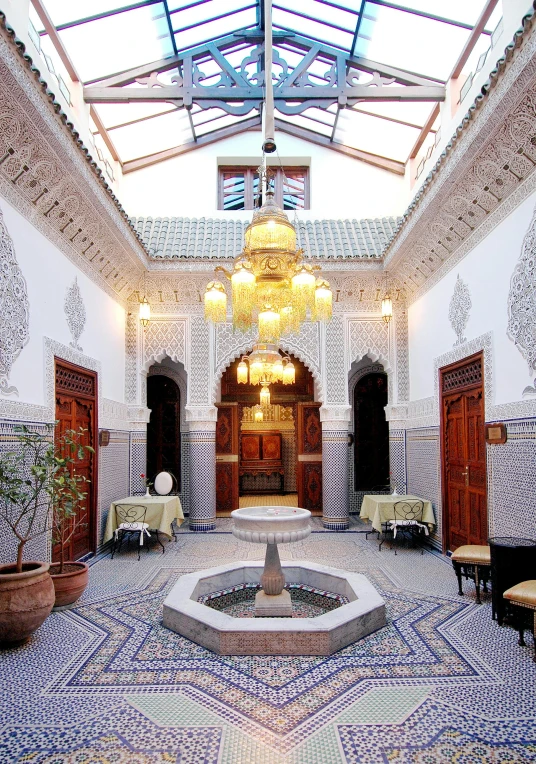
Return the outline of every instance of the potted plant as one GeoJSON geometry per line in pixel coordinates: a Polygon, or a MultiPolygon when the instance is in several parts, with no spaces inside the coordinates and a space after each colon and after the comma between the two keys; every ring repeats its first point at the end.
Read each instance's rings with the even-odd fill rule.
{"type": "Polygon", "coordinates": [[[83,443],[85,430],[81,427],[78,431],[67,429],[55,441],[54,465],[46,489],[50,499],[52,530],[52,543],[58,549],[59,561],[51,563],[50,572],[55,590],[54,609],[62,609],[70,606],[80,597],[87,586],[89,568],[85,562],[66,560],[66,550],[74,533],[86,524],[79,520],[79,507],[88,494],[83,489],[88,481],[86,477],[76,473],[76,462],[84,459],[87,452],[93,452],[94,448],[83,443]]]}
{"type": "MultiPolygon", "coordinates": [[[[0,455],[0,523],[12,531],[17,542],[16,563],[0,565],[0,647],[15,646],[24,642],[44,621],[51,611],[55,601],[54,584],[49,573],[50,563],[38,561],[22,561],[26,544],[37,537],[51,532],[55,509],[62,513],[63,502],[54,498],[58,487],[71,480],[71,468],[67,466],[76,461],[70,446],[66,444],[66,455],[62,453],[64,434],[54,444],[54,426],[50,425],[38,431],[23,425],[15,428],[17,436],[17,449],[0,455]]],[[[68,440],[74,440],[72,433],[67,435],[68,440]]],[[[81,487],[75,473],[74,482],[81,487]]]]}

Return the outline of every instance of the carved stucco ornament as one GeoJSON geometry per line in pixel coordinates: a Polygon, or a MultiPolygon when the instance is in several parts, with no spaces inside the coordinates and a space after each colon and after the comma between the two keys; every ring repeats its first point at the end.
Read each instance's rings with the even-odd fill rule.
{"type": "MultiPolygon", "coordinates": [[[[528,364],[530,373],[536,372],[536,213],[523,241],[522,252],[514,270],[511,280],[508,298],[508,316],[507,333],[528,364]]],[[[536,378],[533,386],[526,386],[522,395],[536,395],[536,378]]]]}
{"type": "Polygon", "coordinates": [[[17,388],[9,385],[9,377],[14,362],[29,339],[29,303],[25,280],[16,258],[13,242],[9,235],[0,209],[0,392],[6,395],[11,394],[18,394],[17,388]]]}
{"type": "Polygon", "coordinates": [[[84,329],[86,318],[86,311],[76,276],[74,281],[67,290],[64,303],[64,309],[68,326],[72,336],[72,340],[69,345],[77,350],[82,351],[82,347],[79,346],[78,341],[84,329]]]}
{"type": "Polygon", "coordinates": [[[469,318],[469,312],[472,306],[472,303],[469,290],[466,284],[458,274],[453,293],[449,306],[449,311],[448,315],[450,323],[457,337],[454,347],[465,343],[467,339],[464,334],[469,318]]]}

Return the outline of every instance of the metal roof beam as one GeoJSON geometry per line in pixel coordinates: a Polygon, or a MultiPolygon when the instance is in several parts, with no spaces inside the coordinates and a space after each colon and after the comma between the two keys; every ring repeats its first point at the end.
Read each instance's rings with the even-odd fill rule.
{"type": "MultiPolygon", "coordinates": [[[[386,0],[366,0],[370,3],[376,5],[385,7],[414,15],[454,26],[468,30],[474,30],[472,25],[449,18],[433,14],[393,3],[386,0]]],[[[483,30],[483,33],[491,35],[491,31],[483,30]]]]}
{"type": "MultiPolygon", "coordinates": [[[[177,106],[210,101],[218,102],[219,107],[225,109],[225,104],[236,102],[256,102],[263,99],[263,89],[257,86],[245,87],[199,87],[168,86],[162,87],[119,88],[115,87],[84,87],[84,99],[89,103],[116,103],[174,101],[177,106]]],[[[408,102],[445,101],[445,88],[441,86],[426,87],[422,86],[413,86],[401,87],[358,85],[343,88],[320,86],[276,87],[274,94],[276,101],[283,101],[307,103],[307,108],[315,105],[325,108],[341,99],[346,100],[357,99],[374,102],[408,102]]]]}
{"type": "Polygon", "coordinates": [[[126,161],[123,165],[123,174],[127,174],[181,155],[192,151],[196,149],[243,132],[254,129],[260,129],[261,123],[260,117],[256,116],[233,125],[225,127],[197,137],[196,141],[188,142],[179,146],[144,157],[138,159],[126,161]]]}
{"type": "Polygon", "coordinates": [[[80,78],[65,48],[56,28],[46,10],[41,0],[32,0],[35,9],[52,43],[68,73],[70,78],[74,82],[79,82],[80,78]]]}
{"type": "Polygon", "coordinates": [[[340,144],[331,141],[329,137],[316,133],[305,128],[300,127],[279,119],[275,119],[275,126],[277,131],[283,132],[338,152],[348,157],[359,160],[396,174],[404,176],[405,171],[405,167],[404,163],[369,153],[340,144]]]}

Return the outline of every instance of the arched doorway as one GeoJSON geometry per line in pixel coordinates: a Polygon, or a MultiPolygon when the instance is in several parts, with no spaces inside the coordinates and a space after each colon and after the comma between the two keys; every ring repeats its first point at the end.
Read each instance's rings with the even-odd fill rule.
{"type": "Polygon", "coordinates": [[[176,479],[177,483],[176,490],[180,490],[181,468],[180,421],[180,389],[174,380],[167,376],[155,374],[147,377],[147,405],[151,412],[150,419],[147,430],[147,476],[151,480],[161,471],[169,471],[176,479]]]}
{"type": "Polygon", "coordinates": [[[389,463],[389,432],[384,409],[388,401],[388,382],[386,373],[376,371],[364,375],[356,382],[353,393],[354,431],[354,491],[367,492],[388,486],[390,482],[389,463]]]}
{"type": "Polygon", "coordinates": [[[294,385],[271,384],[271,405],[263,408],[263,422],[255,422],[253,408],[259,402],[260,386],[237,383],[237,366],[240,359],[234,360],[223,373],[221,380],[221,401],[218,405],[218,421],[216,429],[216,458],[217,514],[225,515],[242,503],[270,503],[267,497],[284,496],[290,501],[292,496],[299,496],[300,505],[317,513],[321,512],[322,443],[319,410],[320,404],[314,402],[315,392],[314,378],[309,369],[297,358],[291,355],[296,374],[294,385]],[[301,442],[313,435],[313,430],[318,437],[312,444],[301,442]]]}

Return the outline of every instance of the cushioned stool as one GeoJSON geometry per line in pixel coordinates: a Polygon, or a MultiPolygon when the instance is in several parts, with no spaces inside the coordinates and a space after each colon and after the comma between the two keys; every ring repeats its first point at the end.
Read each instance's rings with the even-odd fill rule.
{"type": "Polygon", "coordinates": [[[490,575],[491,558],[490,555],[490,547],[486,545],[465,545],[457,548],[451,557],[452,563],[458,579],[459,589],[459,595],[463,596],[462,585],[462,574],[466,579],[470,578],[475,581],[476,595],[476,602],[481,605],[480,592],[480,583],[482,580],[484,592],[487,592],[487,585],[490,575]]]}
{"type": "Polygon", "coordinates": [[[533,622],[532,626],[535,652],[534,657],[536,663],[536,580],[528,580],[515,585],[508,589],[503,593],[503,597],[513,606],[519,632],[519,645],[524,646],[524,633],[525,609],[533,610],[533,622]]]}

